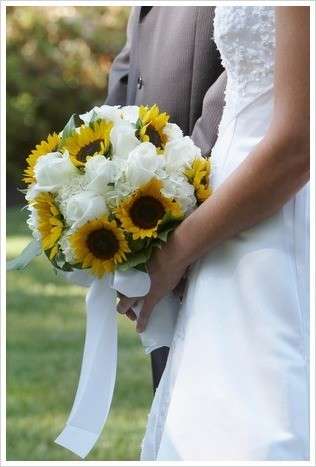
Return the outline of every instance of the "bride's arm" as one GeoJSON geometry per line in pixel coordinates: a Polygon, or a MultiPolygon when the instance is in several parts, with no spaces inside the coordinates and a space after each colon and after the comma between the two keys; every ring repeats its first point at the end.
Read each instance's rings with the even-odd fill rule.
{"type": "Polygon", "coordinates": [[[183,222],[176,231],[169,247],[180,247],[188,264],[193,262],[213,247],[224,240],[254,225],[273,214],[307,182],[309,177],[309,7],[276,7],[276,54],[275,77],[275,101],[273,117],[267,134],[237,169],[214,193],[206,202],[183,222]]]}
{"type": "Polygon", "coordinates": [[[146,298],[137,326],[138,332],[143,330],[153,307],[161,297],[174,288],[187,267],[214,247],[229,238],[271,216],[282,206],[308,181],[309,175],[309,7],[276,7],[276,54],[275,77],[275,102],[272,122],[266,135],[244,161],[216,191],[175,230],[165,247],[154,255],[150,264],[150,273],[152,281],[152,289],[146,298]]]}

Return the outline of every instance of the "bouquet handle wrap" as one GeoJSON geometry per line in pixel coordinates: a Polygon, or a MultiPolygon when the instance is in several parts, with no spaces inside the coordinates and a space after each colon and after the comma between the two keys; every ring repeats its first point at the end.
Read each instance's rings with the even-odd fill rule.
{"type": "MultiPolygon", "coordinates": [[[[134,269],[124,272],[116,272],[104,279],[94,279],[83,271],[77,271],[63,274],[66,279],[79,285],[90,287],[86,299],[86,309],[87,317],[85,342],[79,382],[72,409],[64,429],[54,442],[70,450],[82,458],[86,457],[95,444],[100,435],[109,413],[116,379],[117,355],[117,319],[116,302],[117,290],[129,297],[135,296],[142,297],[148,293],[150,286],[150,277],[145,273],[134,269]]],[[[162,346],[170,346],[172,340],[180,302],[171,294],[157,304],[148,323],[146,330],[140,335],[146,354],[162,346]]],[[[138,314],[141,308],[140,301],[134,311],[138,314]]]]}

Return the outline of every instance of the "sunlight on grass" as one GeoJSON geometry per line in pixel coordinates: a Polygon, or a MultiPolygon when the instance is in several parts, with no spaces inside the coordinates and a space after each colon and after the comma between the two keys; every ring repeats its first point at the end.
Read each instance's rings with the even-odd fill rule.
{"type": "MultiPolygon", "coordinates": [[[[84,341],[85,319],[85,289],[65,282],[59,277],[55,275],[46,258],[42,256],[35,259],[25,271],[11,271],[7,275],[7,460],[73,460],[77,458],[66,450],[54,444],[54,440],[61,430],[69,414],[79,376],[84,341]]],[[[137,460],[152,397],[150,367],[148,358],[144,353],[132,323],[119,316],[119,355],[117,380],[113,402],[108,422],[96,447],[86,460],[137,460]]],[[[31,239],[25,223],[25,212],[17,209],[9,209],[7,215],[7,252],[9,258],[16,257],[31,239]]]]}
{"type": "Polygon", "coordinates": [[[6,247],[7,253],[7,257],[10,259],[20,254],[22,251],[28,244],[32,239],[32,237],[30,236],[24,236],[20,235],[22,236],[13,236],[8,239],[6,247]]]}

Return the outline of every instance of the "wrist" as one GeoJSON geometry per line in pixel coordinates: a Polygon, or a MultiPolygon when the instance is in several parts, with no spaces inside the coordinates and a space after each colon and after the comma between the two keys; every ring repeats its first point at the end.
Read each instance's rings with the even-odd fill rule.
{"type": "Polygon", "coordinates": [[[170,262],[170,260],[175,262],[175,267],[180,270],[185,270],[194,262],[194,258],[191,251],[190,245],[184,234],[181,223],[181,225],[177,227],[168,240],[166,244],[166,252],[170,262]]]}

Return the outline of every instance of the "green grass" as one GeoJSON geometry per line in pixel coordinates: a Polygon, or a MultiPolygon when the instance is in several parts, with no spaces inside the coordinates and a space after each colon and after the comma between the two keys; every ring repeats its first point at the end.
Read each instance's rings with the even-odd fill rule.
{"type": "MultiPolygon", "coordinates": [[[[82,354],[85,324],[84,311],[84,302],[85,290],[79,287],[67,284],[56,277],[47,260],[43,256],[34,260],[25,271],[15,271],[7,273],[7,460],[73,460],[77,457],[53,442],[67,419],[78,380],[82,354]]],[[[134,324],[120,317],[119,322],[119,357],[116,387],[110,415],[106,426],[96,446],[86,460],[137,460],[152,397],[150,367],[148,358],[144,353],[134,328],[134,324]]],[[[16,256],[30,240],[30,235],[25,223],[25,212],[18,209],[9,209],[7,215],[7,247],[8,259],[16,256]]]]}

